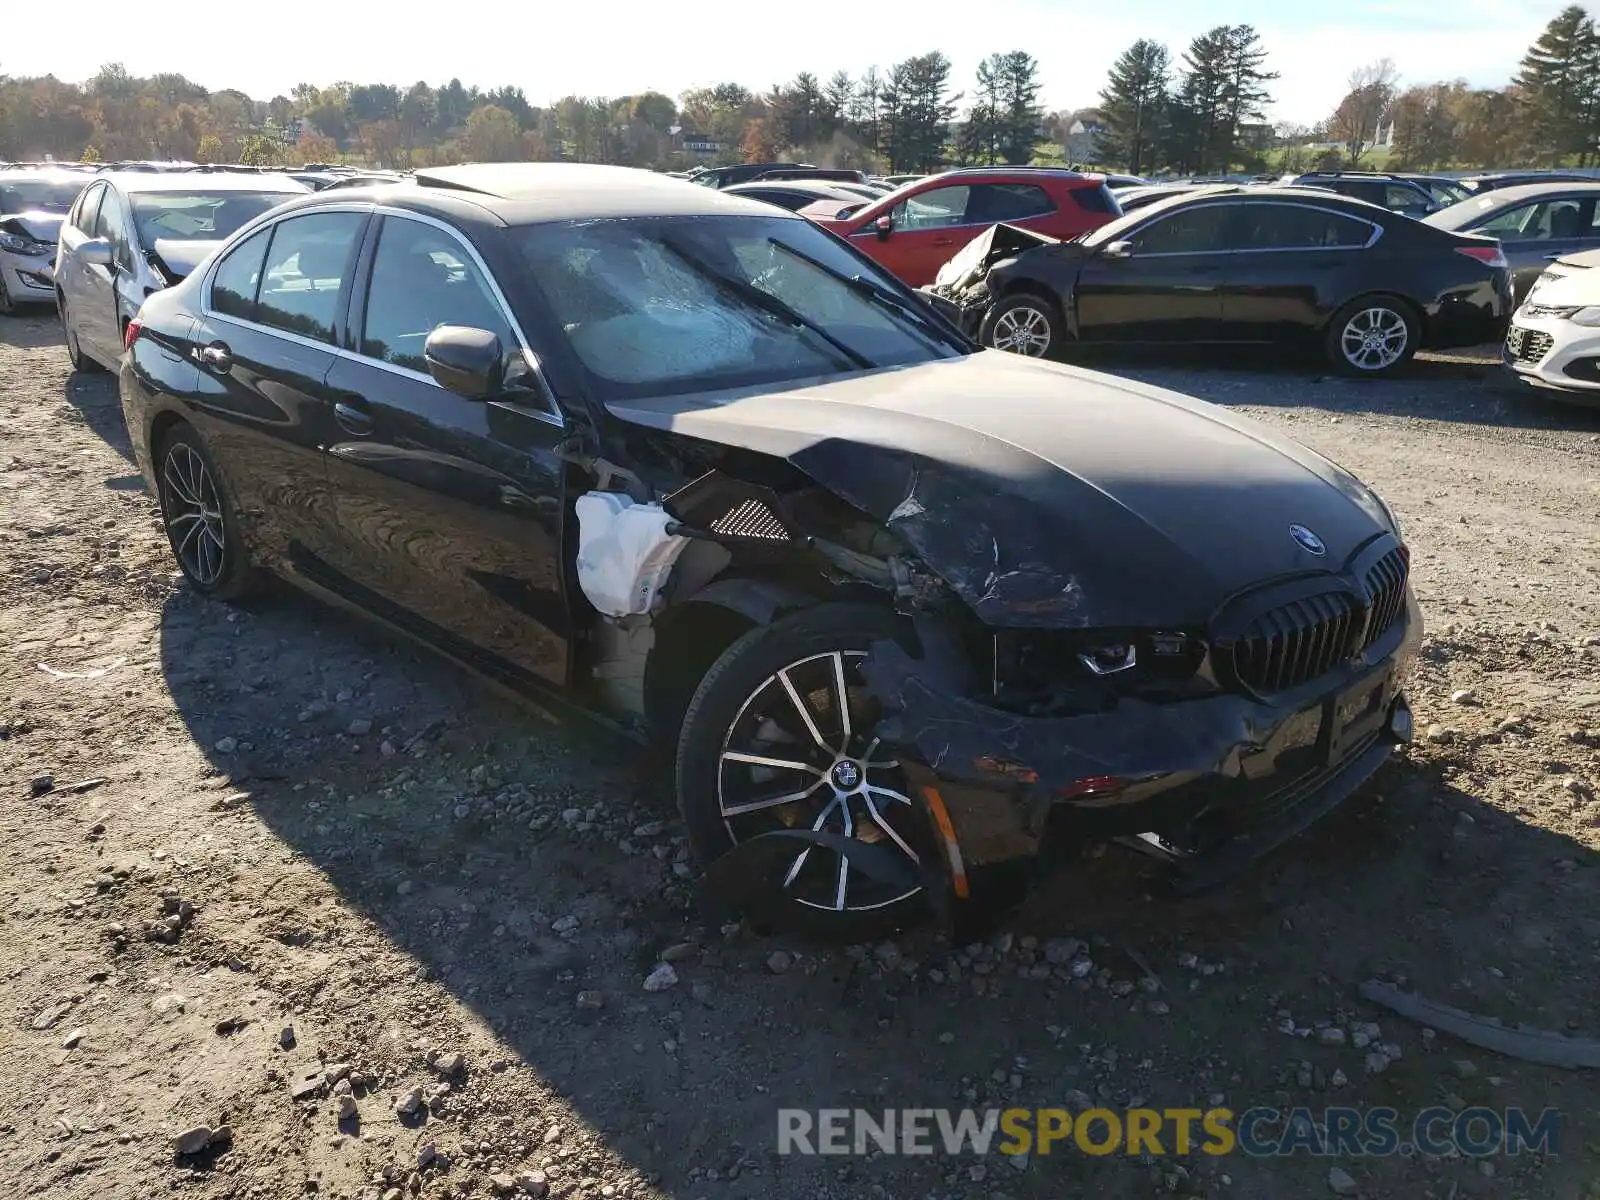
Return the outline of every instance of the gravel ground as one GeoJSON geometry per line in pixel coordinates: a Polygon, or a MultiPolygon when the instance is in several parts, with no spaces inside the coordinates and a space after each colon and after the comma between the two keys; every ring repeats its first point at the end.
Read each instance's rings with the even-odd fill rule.
{"type": "Polygon", "coordinates": [[[1600,1036],[1600,552],[1600,413],[1563,408],[1511,386],[1489,359],[1436,359],[1384,384],[1321,378],[1292,363],[1245,370],[1224,361],[1115,359],[1095,363],[1243,409],[1340,461],[1380,488],[1406,526],[1429,634],[1411,693],[1424,737],[1318,829],[1225,892],[1180,903],[1160,897],[1149,865],[1116,849],[1069,869],[983,946],[952,948],[927,931],[881,946],[829,952],[702,925],[671,804],[616,743],[550,722],[379,630],[286,593],[238,610],[200,601],[181,587],[129,453],[110,377],[71,375],[53,318],[0,322],[0,818],[11,865],[0,901],[0,1188],[12,1195],[257,1197],[542,1194],[576,1197],[895,1197],[1225,1196],[1576,1197],[1599,1196],[1600,1089],[1591,1075],[1526,1065],[1423,1032],[1357,998],[1356,983],[1379,974],[1452,1005],[1545,1028],[1600,1036]],[[1116,1157],[779,1159],[774,1153],[777,1107],[1122,1106],[1518,1105],[1563,1111],[1559,1155],[1493,1159],[1116,1157]]]}

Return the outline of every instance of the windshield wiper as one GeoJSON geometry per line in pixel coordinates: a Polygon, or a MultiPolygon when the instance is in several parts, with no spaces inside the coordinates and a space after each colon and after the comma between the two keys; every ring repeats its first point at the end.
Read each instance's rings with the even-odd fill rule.
{"type": "Polygon", "coordinates": [[[809,331],[822,339],[855,367],[861,369],[872,369],[878,365],[782,301],[762,289],[719,270],[697,254],[684,248],[672,240],[663,238],[662,242],[669,250],[704,275],[760,309],[792,325],[809,331]]]}
{"type": "Polygon", "coordinates": [[[938,340],[957,349],[966,350],[967,346],[958,342],[928,313],[903,299],[888,289],[861,274],[848,275],[775,238],[767,238],[769,245],[779,249],[873,300],[911,319],[938,340]]]}

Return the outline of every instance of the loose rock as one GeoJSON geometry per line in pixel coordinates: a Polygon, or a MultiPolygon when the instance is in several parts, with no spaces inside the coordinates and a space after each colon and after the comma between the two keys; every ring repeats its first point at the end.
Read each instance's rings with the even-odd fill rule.
{"type": "Polygon", "coordinates": [[[1328,1187],[1333,1194],[1340,1196],[1353,1196],[1359,1194],[1359,1186],[1354,1178],[1346,1171],[1338,1167],[1331,1167],[1327,1179],[1328,1187]]]}
{"type": "Polygon", "coordinates": [[[653,993],[661,992],[676,986],[679,981],[677,973],[670,963],[661,963],[645,978],[643,986],[645,991],[653,993]]]}

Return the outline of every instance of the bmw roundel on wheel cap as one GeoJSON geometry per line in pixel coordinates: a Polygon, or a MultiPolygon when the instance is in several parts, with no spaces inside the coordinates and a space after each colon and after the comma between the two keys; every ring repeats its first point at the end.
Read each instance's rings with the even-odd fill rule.
{"type": "Polygon", "coordinates": [[[1314,532],[1301,524],[1290,524],[1289,532],[1294,541],[1304,549],[1315,556],[1323,556],[1326,552],[1326,547],[1324,541],[1314,532]]]}

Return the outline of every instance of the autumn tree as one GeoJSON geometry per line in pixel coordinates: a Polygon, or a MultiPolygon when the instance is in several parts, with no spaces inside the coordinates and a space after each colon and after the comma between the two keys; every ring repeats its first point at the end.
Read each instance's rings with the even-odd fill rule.
{"type": "Polygon", "coordinates": [[[1397,94],[1398,74],[1391,60],[1384,58],[1375,63],[1359,68],[1348,77],[1348,91],[1329,118],[1328,129],[1331,139],[1343,143],[1349,165],[1354,168],[1378,140],[1379,128],[1393,105],[1397,94]]]}
{"type": "MultiPolygon", "coordinates": [[[[313,128],[305,127],[301,132],[295,144],[295,157],[299,163],[330,163],[337,162],[339,158],[339,147],[331,138],[317,132],[313,128]]],[[[215,161],[210,159],[200,161],[215,161]]]]}
{"type": "Polygon", "coordinates": [[[515,117],[507,110],[491,104],[484,104],[475,109],[466,120],[465,149],[472,162],[503,162],[516,160],[520,146],[520,131],[515,117]]]}

